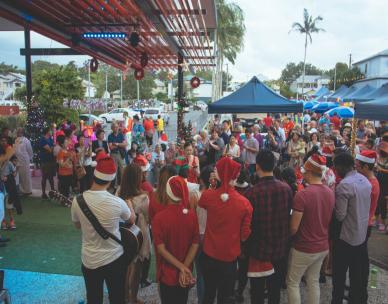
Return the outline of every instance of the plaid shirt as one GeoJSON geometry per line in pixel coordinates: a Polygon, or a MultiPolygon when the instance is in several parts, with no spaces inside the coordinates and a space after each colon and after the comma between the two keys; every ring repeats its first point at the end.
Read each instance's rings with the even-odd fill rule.
{"type": "Polygon", "coordinates": [[[289,238],[289,225],[290,213],[293,197],[291,189],[287,184],[275,179],[274,177],[264,177],[259,179],[258,183],[246,192],[246,196],[253,206],[253,212],[251,228],[252,232],[249,241],[249,255],[259,260],[266,261],[277,261],[286,256],[289,238]]]}

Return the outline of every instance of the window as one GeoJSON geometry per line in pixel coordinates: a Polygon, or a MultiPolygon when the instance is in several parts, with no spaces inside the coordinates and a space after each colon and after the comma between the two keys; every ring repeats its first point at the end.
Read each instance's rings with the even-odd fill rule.
{"type": "Polygon", "coordinates": [[[21,83],[17,83],[16,81],[15,86],[16,87],[18,88],[21,87],[21,83]]]}
{"type": "Polygon", "coordinates": [[[149,109],[145,111],[145,115],[146,114],[150,115],[159,114],[159,111],[157,110],[149,109]]]}
{"type": "Polygon", "coordinates": [[[368,68],[368,64],[366,62],[364,69],[364,74],[367,75],[368,68]]]}

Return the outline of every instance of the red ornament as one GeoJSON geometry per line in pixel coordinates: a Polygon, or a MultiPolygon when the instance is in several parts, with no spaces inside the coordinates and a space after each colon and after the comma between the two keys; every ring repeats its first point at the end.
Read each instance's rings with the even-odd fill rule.
{"type": "Polygon", "coordinates": [[[98,69],[99,64],[96,58],[94,58],[90,60],[90,71],[94,73],[94,71],[95,73],[98,69]]]}
{"type": "Polygon", "coordinates": [[[148,59],[148,54],[145,52],[143,52],[140,59],[140,63],[143,68],[145,68],[147,66],[149,58],[148,59]]]}
{"type": "Polygon", "coordinates": [[[144,77],[144,70],[142,69],[136,69],[134,72],[134,76],[136,80],[142,80],[144,77]]]}
{"type": "Polygon", "coordinates": [[[193,77],[190,81],[191,87],[194,89],[199,87],[201,82],[199,78],[197,77],[193,77]]]}

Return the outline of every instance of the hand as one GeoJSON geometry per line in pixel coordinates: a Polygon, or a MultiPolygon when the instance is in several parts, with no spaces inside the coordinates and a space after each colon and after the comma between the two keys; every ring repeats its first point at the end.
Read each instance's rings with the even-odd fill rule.
{"type": "Polygon", "coordinates": [[[193,281],[194,283],[195,281],[195,280],[190,270],[186,267],[182,267],[181,271],[180,269],[179,279],[179,283],[181,287],[185,288],[191,285],[193,281]]]}

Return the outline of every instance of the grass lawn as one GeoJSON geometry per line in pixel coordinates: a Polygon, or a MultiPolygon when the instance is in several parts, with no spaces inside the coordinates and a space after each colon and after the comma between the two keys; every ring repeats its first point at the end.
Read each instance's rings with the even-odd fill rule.
{"type": "Polygon", "coordinates": [[[15,217],[17,229],[14,231],[1,231],[2,235],[12,238],[5,248],[0,248],[0,268],[12,269],[51,273],[75,275],[81,275],[80,266],[81,238],[81,233],[74,226],[71,221],[70,212],[70,208],[61,207],[58,203],[48,200],[42,200],[39,198],[26,198],[22,200],[23,208],[23,215],[15,217]]]}
{"type": "MultiPolygon", "coordinates": [[[[25,198],[22,200],[23,210],[23,215],[20,216],[16,215],[15,220],[17,228],[15,231],[1,231],[2,235],[11,238],[6,247],[0,249],[0,269],[10,269],[49,273],[73,275],[82,275],[80,270],[81,262],[81,232],[75,228],[71,221],[70,208],[63,207],[51,200],[43,200],[39,198],[25,198]]],[[[154,258],[152,260],[149,277],[155,279],[155,271],[154,258]]]]}

